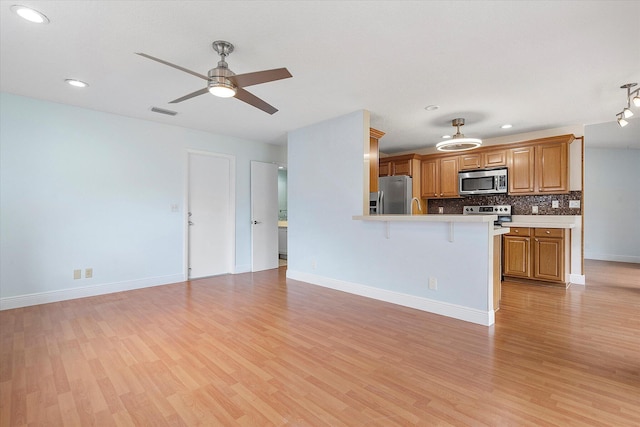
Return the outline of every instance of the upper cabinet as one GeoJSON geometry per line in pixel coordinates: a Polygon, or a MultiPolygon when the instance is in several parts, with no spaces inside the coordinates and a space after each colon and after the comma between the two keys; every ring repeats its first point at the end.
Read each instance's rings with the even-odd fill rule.
{"type": "Polygon", "coordinates": [[[418,172],[421,156],[417,154],[404,155],[381,158],[379,162],[379,176],[395,176],[400,175],[413,176],[418,172]]]}
{"type": "Polygon", "coordinates": [[[458,156],[459,166],[459,170],[487,169],[491,168],[506,167],[506,149],[498,149],[489,151],[468,153],[462,154],[458,156]]]}
{"type": "Polygon", "coordinates": [[[569,145],[574,139],[573,135],[564,135],[558,137],[548,138],[532,141],[509,149],[507,153],[507,164],[509,171],[509,194],[561,194],[569,192],[569,145]]]}
{"type": "Polygon", "coordinates": [[[441,157],[435,156],[425,156],[422,161],[421,166],[421,198],[442,198],[459,197],[458,184],[459,156],[453,156],[441,157]]]}

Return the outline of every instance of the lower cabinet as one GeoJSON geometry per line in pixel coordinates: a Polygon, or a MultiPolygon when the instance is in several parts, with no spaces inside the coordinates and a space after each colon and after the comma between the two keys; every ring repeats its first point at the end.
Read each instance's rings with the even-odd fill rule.
{"type": "Polygon", "coordinates": [[[566,286],[569,266],[570,252],[569,239],[566,234],[566,229],[550,228],[531,228],[513,227],[503,238],[503,275],[508,278],[523,279],[546,282],[566,286]]]}

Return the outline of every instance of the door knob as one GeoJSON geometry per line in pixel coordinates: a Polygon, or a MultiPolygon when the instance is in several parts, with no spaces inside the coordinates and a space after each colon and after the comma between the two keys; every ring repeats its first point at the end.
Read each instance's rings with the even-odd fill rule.
{"type": "Polygon", "coordinates": [[[251,224],[256,225],[262,223],[260,222],[255,220],[251,222],[253,223],[251,224]]]}
{"type": "Polygon", "coordinates": [[[194,224],[192,221],[188,221],[188,225],[191,226],[195,225],[194,224]]]}

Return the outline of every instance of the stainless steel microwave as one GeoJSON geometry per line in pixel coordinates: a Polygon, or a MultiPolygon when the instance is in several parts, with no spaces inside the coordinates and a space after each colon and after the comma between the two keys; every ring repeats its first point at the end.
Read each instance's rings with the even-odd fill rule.
{"type": "Polygon", "coordinates": [[[465,171],[458,172],[459,184],[459,194],[463,196],[466,195],[473,195],[496,194],[507,193],[507,179],[508,175],[506,167],[500,169],[465,171]]]}

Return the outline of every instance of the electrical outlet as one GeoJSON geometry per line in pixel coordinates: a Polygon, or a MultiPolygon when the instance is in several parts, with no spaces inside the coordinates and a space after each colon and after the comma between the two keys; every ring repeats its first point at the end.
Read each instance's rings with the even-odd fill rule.
{"type": "Polygon", "coordinates": [[[93,276],[93,269],[91,268],[86,268],[85,271],[85,278],[92,278],[93,276]]]}
{"type": "Polygon", "coordinates": [[[559,201],[555,200],[553,201],[552,202],[552,208],[559,208],[559,201]]]}
{"type": "Polygon", "coordinates": [[[538,214],[538,206],[532,206],[532,214],[538,214]]]}
{"type": "Polygon", "coordinates": [[[439,214],[443,214],[444,208],[442,207],[438,207],[438,212],[439,214]]]}
{"type": "Polygon", "coordinates": [[[569,208],[580,208],[580,200],[570,200],[569,203],[569,208]]]}
{"type": "Polygon", "coordinates": [[[429,279],[428,286],[430,290],[437,290],[437,278],[433,277],[429,277],[429,279]]]}
{"type": "Polygon", "coordinates": [[[73,278],[74,280],[81,279],[81,269],[77,269],[73,270],[73,278]]]}

